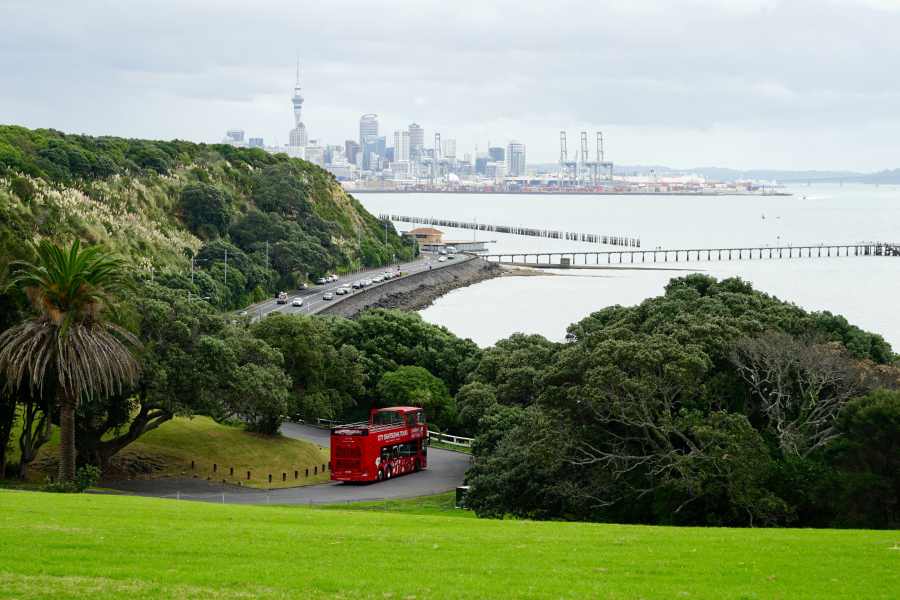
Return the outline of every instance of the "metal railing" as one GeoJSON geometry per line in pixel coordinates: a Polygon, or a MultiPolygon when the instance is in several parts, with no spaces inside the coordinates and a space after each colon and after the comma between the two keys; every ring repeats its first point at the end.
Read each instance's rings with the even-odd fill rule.
{"type": "Polygon", "coordinates": [[[455,436],[438,432],[428,431],[429,439],[442,443],[464,447],[471,447],[473,439],[461,436],[455,436]]]}

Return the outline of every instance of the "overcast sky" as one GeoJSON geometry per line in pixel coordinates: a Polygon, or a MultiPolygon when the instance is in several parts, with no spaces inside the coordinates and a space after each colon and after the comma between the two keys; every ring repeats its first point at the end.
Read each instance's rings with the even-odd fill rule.
{"type": "Polygon", "coordinates": [[[291,102],[298,49],[305,121],[311,138],[334,144],[357,138],[359,115],[377,112],[383,134],[416,122],[424,127],[428,146],[436,133],[457,136],[459,153],[518,139],[526,143],[529,163],[557,161],[560,130],[567,131],[571,156],[581,131],[605,133],[607,155],[618,164],[662,164],[677,168],[712,166],[737,168],[877,170],[900,167],[900,78],[900,0],[793,2],[738,0],[572,2],[469,0],[361,2],[156,0],[152,2],[0,0],[0,123],[99,135],[219,142],[231,126],[272,143],[286,143],[293,120],[291,102]]]}

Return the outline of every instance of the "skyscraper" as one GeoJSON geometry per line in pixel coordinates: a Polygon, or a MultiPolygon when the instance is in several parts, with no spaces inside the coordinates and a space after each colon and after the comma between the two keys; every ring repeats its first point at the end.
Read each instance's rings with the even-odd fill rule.
{"type": "Polygon", "coordinates": [[[424,129],[416,123],[414,123],[409,126],[409,134],[410,152],[413,157],[417,154],[419,149],[424,147],[424,129]]]}
{"type": "Polygon", "coordinates": [[[232,138],[234,142],[244,142],[245,131],[241,129],[233,128],[228,130],[227,136],[232,138]]]}
{"type": "Polygon", "coordinates": [[[511,176],[522,176],[527,173],[526,166],[526,149],[523,143],[516,141],[511,141],[508,146],[507,159],[507,174],[511,176]]]}
{"type": "Polygon", "coordinates": [[[410,135],[408,131],[398,130],[394,132],[393,146],[394,144],[394,161],[410,161],[410,135]]]}
{"type": "Polygon", "coordinates": [[[345,154],[347,159],[350,164],[356,164],[356,156],[359,150],[360,146],[356,141],[351,140],[347,140],[345,143],[345,154]]]}
{"type": "Polygon", "coordinates": [[[443,140],[442,141],[442,154],[444,158],[456,158],[456,136],[450,136],[443,140]]]}
{"type": "Polygon", "coordinates": [[[505,148],[499,147],[490,147],[488,152],[493,162],[506,162],[505,155],[505,148]]]}
{"type": "Polygon", "coordinates": [[[368,138],[374,138],[378,136],[378,127],[377,114],[367,114],[360,117],[359,132],[359,143],[361,147],[365,145],[365,140],[368,138]]]}
{"type": "Polygon", "coordinates": [[[265,145],[264,144],[264,138],[249,138],[249,148],[259,148],[264,149],[265,145]]]}

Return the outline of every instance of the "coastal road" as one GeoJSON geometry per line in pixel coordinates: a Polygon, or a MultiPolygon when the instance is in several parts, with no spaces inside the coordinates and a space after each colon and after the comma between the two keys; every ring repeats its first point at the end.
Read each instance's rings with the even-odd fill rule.
{"type": "MultiPolygon", "coordinates": [[[[226,504],[257,505],[273,504],[292,505],[331,504],[346,502],[375,501],[418,497],[445,493],[453,490],[461,483],[469,462],[469,455],[459,452],[429,448],[428,455],[428,467],[416,473],[410,473],[377,483],[351,483],[333,482],[317,485],[269,490],[248,488],[232,484],[187,478],[144,480],[134,480],[104,483],[104,487],[128,492],[140,496],[154,497],[179,495],[179,499],[223,503],[223,493],[226,504]]],[[[292,423],[285,423],[280,430],[286,436],[309,441],[320,446],[330,446],[330,434],[328,430],[292,423]]]]}
{"type": "MultiPolygon", "coordinates": [[[[390,267],[383,267],[365,272],[344,276],[337,281],[322,285],[311,284],[308,290],[288,292],[288,300],[286,304],[278,304],[274,297],[246,309],[247,313],[263,317],[272,312],[280,312],[288,314],[315,314],[334,302],[339,300],[343,297],[335,295],[333,300],[329,301],[323,299],[324,293],[329,292],[335,293],[337,289],[343,285],[352,285],[353,282],[383,274],[385,269],[390,267]],[[292,306],[293,300],[299,297],[303,299],[303,306],[299,307],[292,306]]],[[[412,262],[406,263],[400,263],[402,272],[408,275],[427,270],[445,267],[469,259],[463,255],[456,255],[457,259],[444,262],[438,262],[438,254],[423,253],[420,258],[412,262]]],[[[391,284],[395,279],[371,285],[367,289],[391,284]]],[[[358,294],[365,292],[361,289],[351,293],[358,294]]]]}

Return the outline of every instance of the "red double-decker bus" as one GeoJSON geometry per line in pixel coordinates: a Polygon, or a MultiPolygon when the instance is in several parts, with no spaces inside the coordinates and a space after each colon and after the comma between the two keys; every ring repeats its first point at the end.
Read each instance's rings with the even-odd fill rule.
{"type": "Polygon", "coordinates": [[[352,482],[367,481],[377,481],[426,468],[427,462],[428,432],[423,409],[416,407],[391,407],[373,410],[369,422],[333,426],[331,430],[331,480],[352,482]]]}

